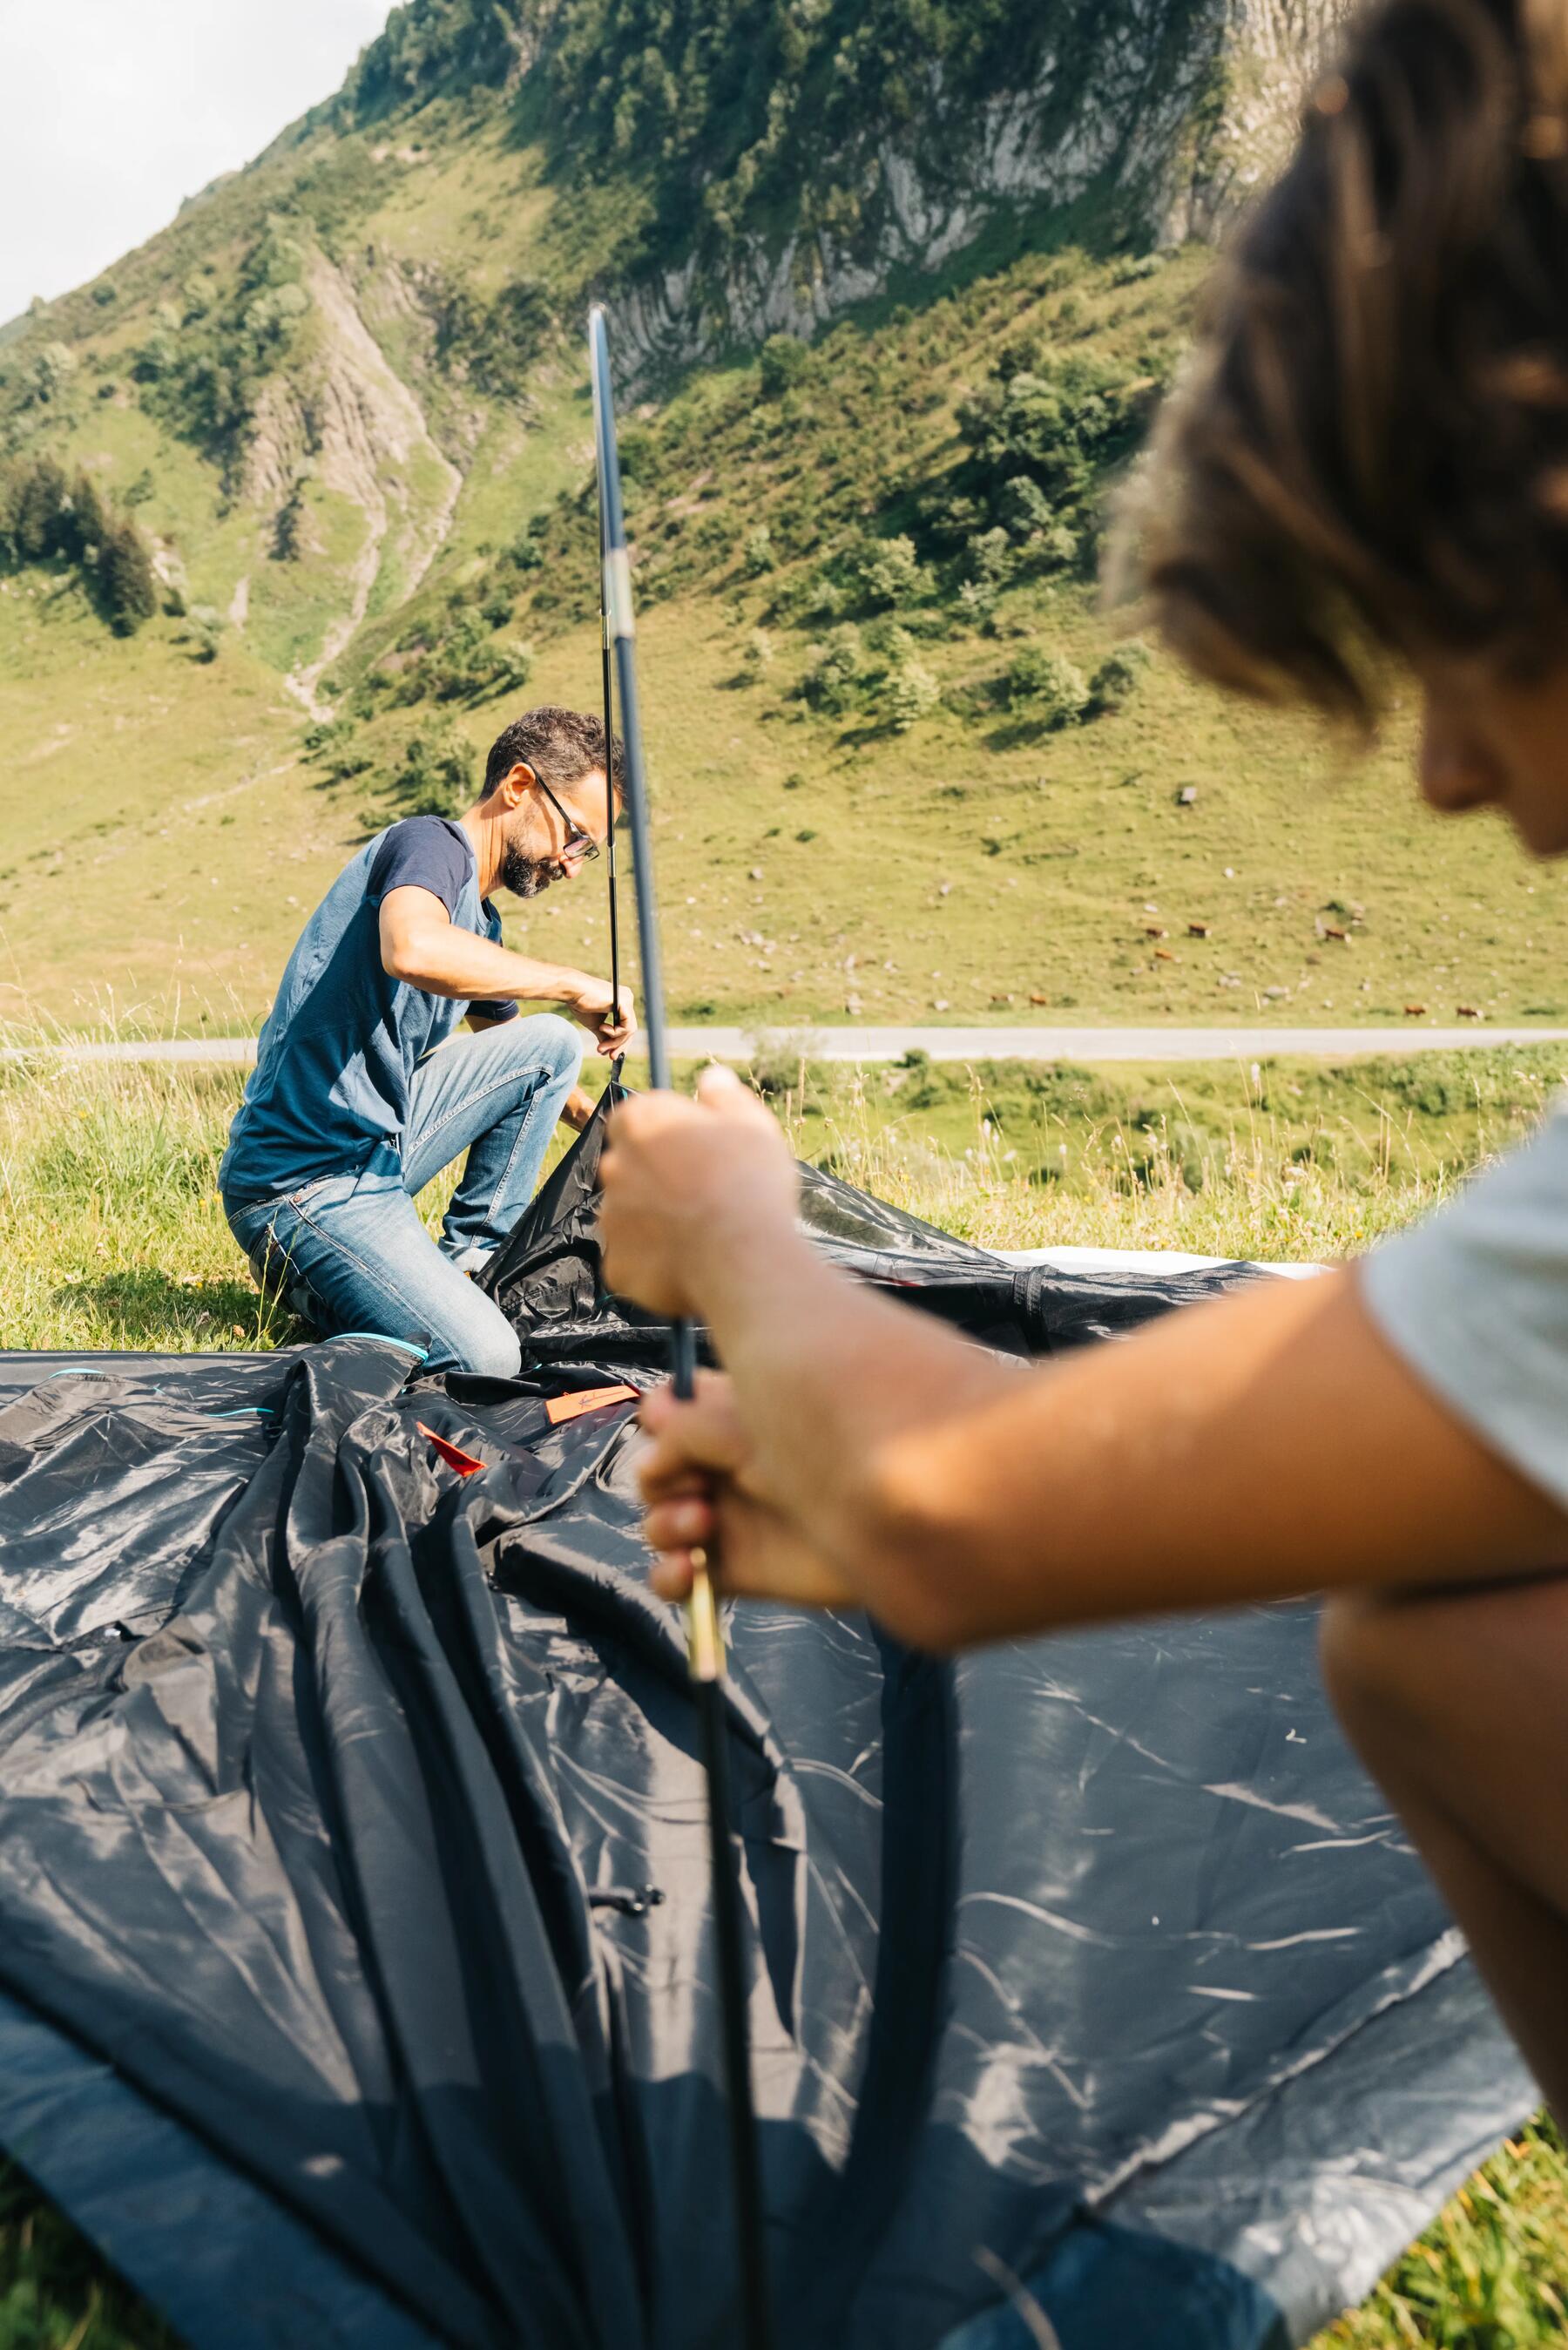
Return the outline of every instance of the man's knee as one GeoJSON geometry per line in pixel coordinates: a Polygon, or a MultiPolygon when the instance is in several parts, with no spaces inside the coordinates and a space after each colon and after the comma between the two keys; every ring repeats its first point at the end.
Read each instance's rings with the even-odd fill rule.
{"type": "Polygon", "coordinates": [[[469,1357],[464,1367],[476,1375],[500,1380],[513,1380],[518,1376],[521,1367],[521,1348],[516,1335],[508,1330],[488,1335],[464,1348],[469,1357]]]}
{"type": "Polygon", "coordinates": [[[432,1353],[429,1367],[442,1370],[455,1370],[498,1380],[513,1380],[521,1369],[521,1348],[518,1337],[497,1312],[493,1325],[488,1319],[452,1333],[445,1347],[432,1353]]]}
{"type": "Polygon", "coordinates": [[[541,1014],[525,1022],[532,1066],[545,1069],[551,1077],[569,1087],[576,1084],[585,1055],[586,1039],[584,1032],[573,1023],[557,1014],[541,1014]]]}

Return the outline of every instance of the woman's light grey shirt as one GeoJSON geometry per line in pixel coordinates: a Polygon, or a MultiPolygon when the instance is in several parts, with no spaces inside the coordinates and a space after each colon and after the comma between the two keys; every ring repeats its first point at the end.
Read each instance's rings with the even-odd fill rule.
{"type": "Polygon", "coordinates": [[[1532,1143],[1475,1178],[1449,1206],[1376,1250],[1362,1263],[1363,1292],[1376,1324],[1419,1378],[1496,1451],[1568,1507],[1568,1103],[1559,1103],[1532,1143]]]}

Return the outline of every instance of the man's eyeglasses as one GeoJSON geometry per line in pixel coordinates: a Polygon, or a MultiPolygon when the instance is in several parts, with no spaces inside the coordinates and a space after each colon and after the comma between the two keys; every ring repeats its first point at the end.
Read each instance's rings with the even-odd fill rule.
{"type": "Polygon", "coordinates": [[[585,861],[596,859],[600,856],[600,845],[572,816],[543,779],[535,775],[534,780],[546,799],[561,818],[566,831],[562,852],[579,852],[585,861]]]}

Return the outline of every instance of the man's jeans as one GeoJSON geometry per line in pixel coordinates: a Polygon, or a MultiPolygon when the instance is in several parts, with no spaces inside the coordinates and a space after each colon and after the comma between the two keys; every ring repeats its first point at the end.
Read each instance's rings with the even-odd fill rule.
{"type": "Polygon", "coordinates": [[[565,1020],[548,1014],[510,1021],[482,1034],[456,1038],[431,1054],[415,1072],[400,1170],[322,1176],[277,1199],[225,1207],[231,1227],[259,1282],[326,1335],[375,1331],[421,1349],[433,1370],[466,1369],[499,1378],[515,1377],[521,1360],[518,1340],[499,1309],[467,1278],[506,1235],[532,1198],[552,1131],[581,1071],[582,1034],[565,1020]],[[466,1148],[468,1160],[436,1245],[414,1206],[414,1196],[466,1148]]]}

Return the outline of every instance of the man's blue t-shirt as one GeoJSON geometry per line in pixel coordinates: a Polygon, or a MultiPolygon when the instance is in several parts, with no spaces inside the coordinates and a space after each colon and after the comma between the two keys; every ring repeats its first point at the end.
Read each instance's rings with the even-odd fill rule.
{"type": "Polygon", "coordinates": [[[379,1159],[390,1173],[399,1169],[413,1074],[421,1057],[447,1038],[471,1009],[496,1021],[516,1014],[514,1001],[473,1004],[429,993],[389,975],[382,964],[379,934],[380,902],[396,887],[419,886],[440,898],[455,925],[498,942],[502,925],[493,907],[479,894],[475,852],[462,827],[436,816],[415,816],[394,825],[372,840],[344,871],[306,924],[283,975],[219,1171],[219,1186],[229,1207],[286,1195],[320,1175],[358,1172],[379,1159]]]}

